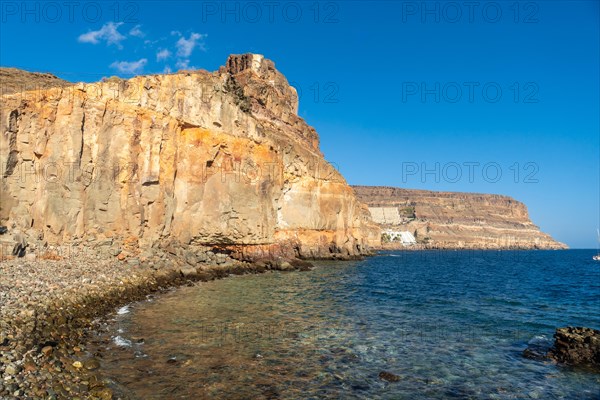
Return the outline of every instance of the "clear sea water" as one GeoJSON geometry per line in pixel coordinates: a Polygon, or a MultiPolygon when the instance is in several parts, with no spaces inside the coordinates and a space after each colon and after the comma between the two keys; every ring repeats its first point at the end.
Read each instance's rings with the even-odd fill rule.
{"type": "Polygon", "coordinates": [[[357,262],[317,262],[313,271],[238,276],[181,288],[120,310],[101,339],[102,371],[118,394],[134,399],[449,399],[600,399],[600,374],[521,357],[528,343],[550,345],[555,328],[570,325],[600,328],[600,263],[592,260],[593,250],[561,251],[443,251],[389,252],[357,262]],[[398,382],[385,382],[377,376],[383,370],[399,376],[398,382]]]}

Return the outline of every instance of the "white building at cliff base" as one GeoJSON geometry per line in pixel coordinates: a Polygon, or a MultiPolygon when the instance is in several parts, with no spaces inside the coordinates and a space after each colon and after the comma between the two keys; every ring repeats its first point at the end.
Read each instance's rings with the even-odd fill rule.
{"type": "Polygon", "coordinates": [[[405,246],[409,246],[413,245],[417,243],[415,238],[413,234],[408,231],[400,231],[386,230],[382,233],[388,236],[390,241],[395,242],[393,241],[400,242],[405,246]]]}

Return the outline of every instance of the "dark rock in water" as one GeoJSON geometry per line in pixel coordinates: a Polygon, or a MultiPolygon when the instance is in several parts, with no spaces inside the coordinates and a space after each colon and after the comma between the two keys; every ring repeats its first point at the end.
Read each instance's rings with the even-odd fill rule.
{"type": "Polygon", "coordinates": [[[449,387],[445,392],[445,398],[469,399],[473,399],[478,397],[476,392],[469,388],[460,384],[456,384],[449,387]]]}
{"type": "Polygon", "coordinates": [[[388,382],[397,382],[400,380],[400,376],[394,374],[386,371],[381,371],[378,376],[381,379],[388,382]]]}
{"type": "Polygon", "coordinates": [[[335,354],[346,353],[346,349],[339,347],[335,347],[337,348],[332,348],[330,351],[335,354]]]}
{"type": "Polygon", "coordinates": [[[549,357],[559,362],[571,365],[588,366],[594,367],[600,369],[600,330],[581,327],[566,327],[557,329],[554,335],[555,341],[554,345],[548,353],[549,357]]]}
{"type": "Polygon", "coordinates": [[[537,361],[541,361],[548,360],[548,355],[544,352],[539,352],[529,347],[524,350],[522,354],[524,358],[532,359],[537,361]]]}
{"type": "Polygon", "coordinates": [[[7,233],[8,230],[6,226],[0,226],[0,234],[4,234],[7,233]]]}
{"type": "Polygon", "coordinates": [[[357,391],[366,391],[370,389],[369,385],[363,382],[354,382],[356,383],[352,383],[351,386],[352,390],[357,391]]]}
{"type": "Polygon", "coordinates": [[[93,358],[90,358],[84,362],[84,367],[88,370],[96,370],[100,368],[100,363],[97,359],[93,358]]]}
{"type": "Polygon", "coordinates": [[[539,361],[550,360],[547,354],[552,345],[551,340],[543,337],[536,337],[528,342],[528,346],[522,353],[523,357],[534,360],[539,361]]]}
{"type": "Polygon", "coordinates": [[[357,355],[353,354],[349,354],[341,357],[339,361],[344,364],[348,364],[353,362],[357,362],[359,359],[359,357],[357,355]]]}
{"type": "Polygon", "coordinates": [[[306,271],[310,270],[314,268],[313,264],[307,261],[298,259],[294,259],[290,261],[290,264],[295,268],[301,271],[306,271]]]}
{"type": "Polygon", "coordinates": [[[96,398],[103,400],[109,400],[113,399],[113,393],[111,389],[106,388],[102,388],[91,392],[95,399],[96,398]]]}

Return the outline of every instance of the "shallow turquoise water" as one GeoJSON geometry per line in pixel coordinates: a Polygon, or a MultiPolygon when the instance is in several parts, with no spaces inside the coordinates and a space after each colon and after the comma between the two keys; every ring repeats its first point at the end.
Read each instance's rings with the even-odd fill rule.
{"type": "Polygon", "coordinates": [[[241,276],[179,289],[145,302],[135,303],[114,318],[102,349],[102,372],[113,380],[113,387],[130,398],[297,398],[432,399],[455,398],[494,399],[600,399],[600,375],[523,358],[521,354],[529,342],[549,343],[556,327],[571,325],[600,328],[600,263],[592,261],[593,251],[526,251],[390,252],[358,262],[318,262],[314,271],[241,276]],[[399,382],[388,383],[377,377],[382,370],[399,375],[399,382]]]}

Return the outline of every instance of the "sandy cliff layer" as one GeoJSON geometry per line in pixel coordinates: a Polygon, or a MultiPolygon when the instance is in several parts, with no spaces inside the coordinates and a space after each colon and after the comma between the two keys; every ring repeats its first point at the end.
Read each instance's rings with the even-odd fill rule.
{"type": "Polygon", "coordinates": [[[417,240],[428,247],[439,248],[481,248],[485,249],[516,248],[528,249],[532,248],[549,249],[567,248],[564,244],[557,242],[550,236],[540,231],[529,218],[526,205],[507,196],[486,194],[439,192],[383,187],[353,186],[358,198],[368,206],[374,221],[384,229],[416,232],[417,240]]]}
{"type": "Polygon", "coordinates": [[[357,255],[365,252],[369,242],[377,243],[377,231],[369,220],[368,210],[359,202],[343,178],[323,157],[318,149],[318,134],[297,115],[298,95],[272,63],[258,54],[232,55],[224,67],[213,73],[201,70],[168,75],[137,76],[129,80],[112,79],[98,83],[15,93],[1,97],[0,136],[1,192],[0,223],[44,243],[63,243],[78,239],[101,241],[135,240],[142,247],[156,246],[166,242],[217,246],[235,250],[240,257],[284,256],[327,257],[334,255],[357,255]]]}

